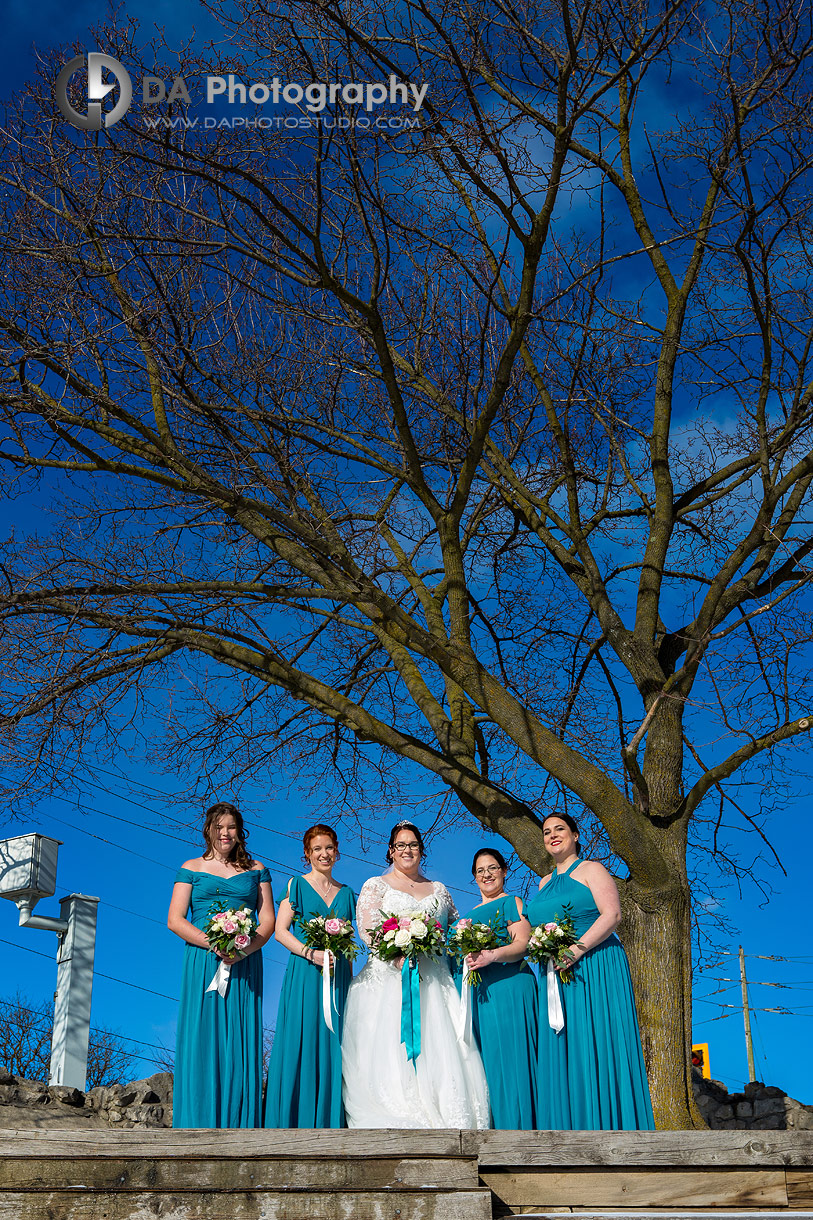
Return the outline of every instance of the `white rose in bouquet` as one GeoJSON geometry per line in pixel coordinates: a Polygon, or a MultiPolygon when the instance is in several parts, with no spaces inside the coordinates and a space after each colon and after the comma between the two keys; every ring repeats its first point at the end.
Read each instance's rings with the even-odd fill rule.
{"type": "Polygon", "coordinates": [[[424,939],[427,934],[427,926],[423,921],[415,919],[410,922],[409,932],[412,938],[420,940],[424,939]]]}
{"type": "Polygon", "coordinates": [[[410,945],[411,938],[410,929],[399,929],[395,934],[394,938],[396,946],[400,948],[406,948],[410,945]]]}

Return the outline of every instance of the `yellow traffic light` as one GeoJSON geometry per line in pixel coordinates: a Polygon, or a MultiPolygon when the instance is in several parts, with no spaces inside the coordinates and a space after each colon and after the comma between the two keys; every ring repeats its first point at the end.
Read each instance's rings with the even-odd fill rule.
{"type": "Polygon", "coordinates": [[[693,1044],[691,1050],[691,1058],[692,1066],[700,1069],[704,1078],[711,1079],[709,1060],[708,1043],[702,1044],[693,1044]]]}

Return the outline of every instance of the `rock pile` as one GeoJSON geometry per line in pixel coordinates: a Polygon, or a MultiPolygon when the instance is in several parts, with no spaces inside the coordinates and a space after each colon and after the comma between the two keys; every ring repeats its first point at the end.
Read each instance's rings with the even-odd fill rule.
{"type": "Polygon", "coordinates": [[[701,1115],[712,1129],[813,1130],[813,1106],[805,1105],[789,1097],[780,1088],[756,1082],[747,1084],[741,1093],[729,1093],[725,1085],[718,1081],[705,1079],[695,1068],[693,1074],[694,1095],[701,1115]]]}
{"type": "MultiPolygon", "coordinates": [[[[116,1127],[124,1130],[138,1126],[155,1128],[172,1127],[172,1075],[166,1071],[135,1082],[96,1088],[84,1093],[76,1089],[23,1080],[0,1069],[0,1128],[17,1129],[57,1128],[65,1126],[116,1127]]],[[[730,1093],[721,1082],[705,1079],[694,1069],[693,1082],[695,1096],[701,1115],[712,1129],[813,1130],[813,1106],[804,1105],[786,1095],[781,1089],[759,1083],[747,1084],[742,1093],[730,1093]]]]}
{"type": "Polygon", "coordinates": [[[172,1120],[172,1074],[164,1072],[136,1082],[95,1088],[85,1093],[77,1089],[24,1080],[0,1069],[0,1127],[22,1129],[57,1127],[65,1125],[100,1126],[115,1126],[125,1129],[137,1126],[156,1127],[170,1127],[172,1120]]]}

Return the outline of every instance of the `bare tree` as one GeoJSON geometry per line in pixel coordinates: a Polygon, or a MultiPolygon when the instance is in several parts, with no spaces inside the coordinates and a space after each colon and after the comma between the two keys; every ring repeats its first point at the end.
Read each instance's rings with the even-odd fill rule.
{"type": "MultiPolygon", "coordinates": [[[[757,829],[760,810],[737,791],[745,776],[772,800],[808,718],[811,623],[807,606],[811,448],[810,9],[781,0],[727,0],[707,12],[687,1],[584,0],[516,9],[500,0],[457,6],[305,0],[275,9],[246,0],[230,61],[216,68],[252,82],[271,64],[294,80],[396,80],[431,86],[414,132],[370,127],[336,103],[340,122],[208,132],[145,128],[137,113],[96,139],[77,136],[52,110],[49,71],[7,123],[3,191],[5,459],[13,490],[51,508],[16,531],[3,556],[7,750],[29,792],[139,716],[152,698],[168,721],[154,757],[213,779],[329,765],[343,783],[349,817],[375,783],[393,797],[400,759],[455,796],[454,806],[508,840],[532,870],[546,869],[539,815],[553,808],[584,808],[617,866],[656,1117],[665,1128],[699,1124],[690,1085],[691,984],[689,846],[692,835],[741,869],[731,849],[730,815],[757,829]]],[[[138,66],[140,52],[128,33],[110,28],[103,38],[122,62],[138,66]]],[[[214,60],[189,55],[187,76],[214,70],[214,60]]]]}
{"type": "MultiPolygon", "coordinates": [[[[48,1081],[49,1074],[53,1020],[53,1007],[46,1002],[34,1002],[19,991],[8,999],[0,1000],[0,1064],[11,1074],[32,1081],[48,1081]]],[[[92,1028],[90,1033],[86,1082],[87,1089],[125,1081],[131,1076],[134,1057],[117,1034],[104,1028],[92,1028]]]]}

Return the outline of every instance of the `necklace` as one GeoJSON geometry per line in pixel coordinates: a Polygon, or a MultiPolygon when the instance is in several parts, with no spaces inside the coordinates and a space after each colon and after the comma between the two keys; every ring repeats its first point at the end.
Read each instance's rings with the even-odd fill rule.
{"type": "Polygon", "coordinates": [[[399,877],[399,879],[406,882],[413,889],[422,882],[418,880],[414,880],[410,878],[405,874],[401,873],[400,871],[394,870],[395,875],[399,877]]]}
{"type": "MultiPolygon", "coordinates": [[[[334,883],[332,878],[328,880],[326,885],[315,884],[314,888],[326,898],[333,887],[334,883]]],[[[315,883],[318,874],[314,873],[313,876],[315,883]]]]}

